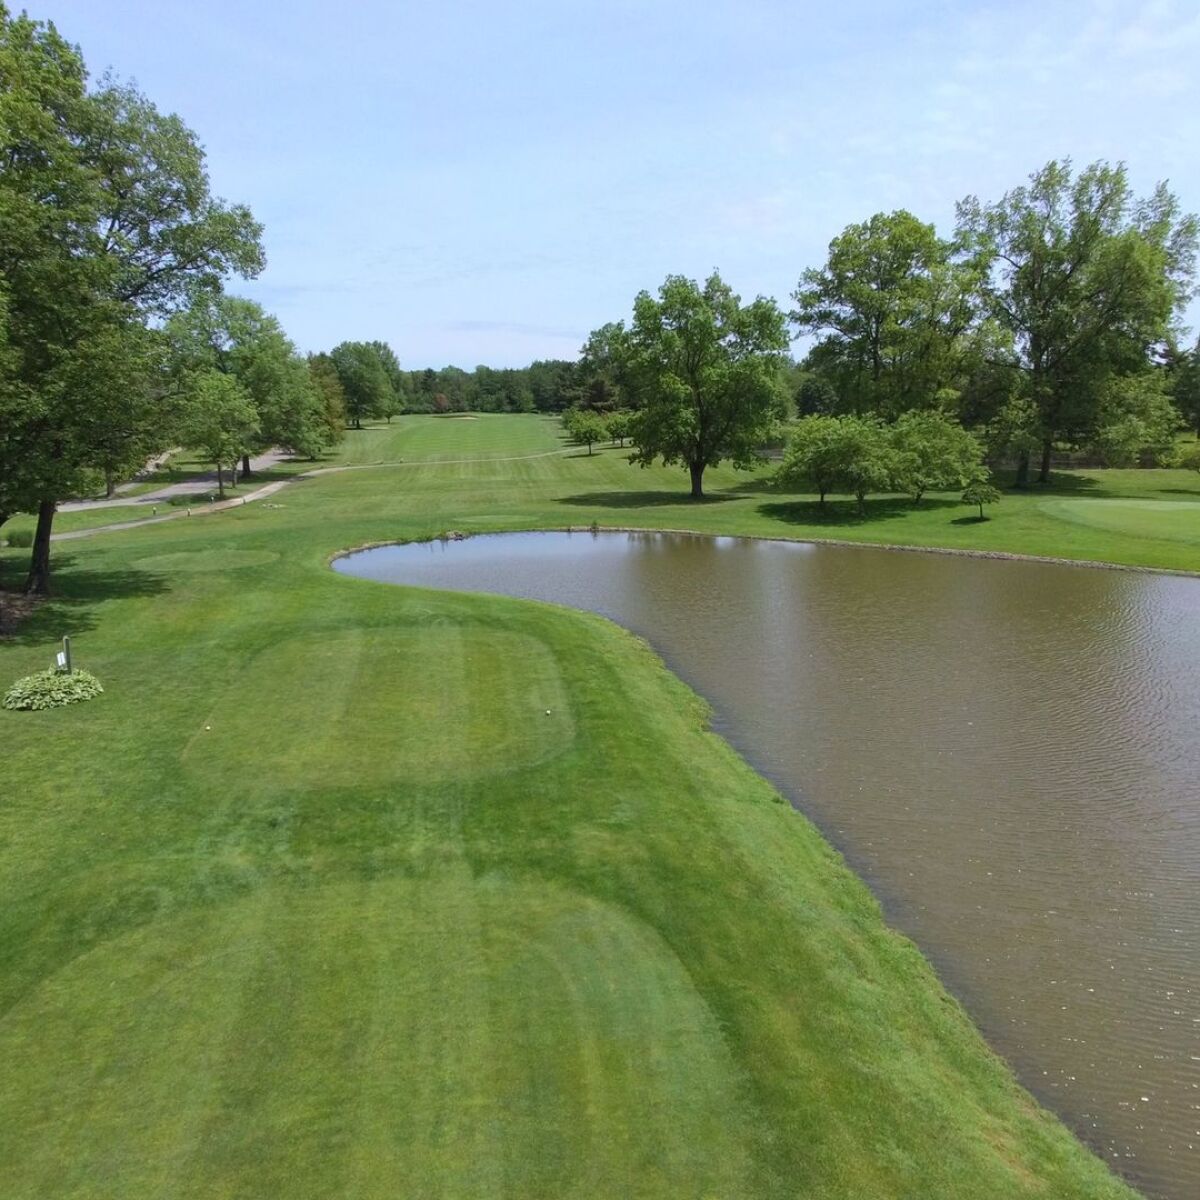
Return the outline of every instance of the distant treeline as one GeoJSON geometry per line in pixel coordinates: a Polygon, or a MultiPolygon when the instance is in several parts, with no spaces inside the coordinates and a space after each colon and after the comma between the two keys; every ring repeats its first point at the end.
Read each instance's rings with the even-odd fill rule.
{"type": "Polygon", "coordinates": [[[480,365],[470,372],[454,366],[404,372],[404,395],[407,412],[467,411],[525,413],[533,412],[558,413],[580,402],[582,382],[579,362],[565,360],[540,360],[521,368],[496,368],[480,365]]]}
{"type": "Polygon", "coordinates": [[[586,401],[585,373],[580,363],[564,360],[542,360],[522,368],[493,368],[481,365],[470,372],[454,366],[411,371],[402,370],[395,354],[387,342],[342,342],[328,353],[310,356],[310,368],[318,375],[335,378],[340,388],[341,403],[349,424],[358,428],[365,419],[389,418],[400,413],[436,413],[440,412],[557,413],[586,401]]]}

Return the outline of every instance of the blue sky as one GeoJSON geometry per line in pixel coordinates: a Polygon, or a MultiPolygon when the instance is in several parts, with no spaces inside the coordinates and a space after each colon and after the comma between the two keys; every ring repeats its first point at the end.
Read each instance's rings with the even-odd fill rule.
{"type": "Polygon", "coordinates": [[[1200,207],[1200,5],[1190,2],[955,3],[930,0],[825,3],[521,0],[505,3],[264,0],[28,0],[27,7],[80,45],[94,75],[109,67],[192,125],[208,150],[214,190],[249,205],[265,226],[269,267],[257,282],[232,286],[275,312],[302,350],[324,349],[345,338],[387,339],[407,367],[523,364],[537,357],[573,357],[590,328],[628,314],[634,294],[674,272],[703,277],[714,265],[746,297],[762,292],[785,302],[803,267],[820,264],[832,235],[877,211],[903,207],[949,231],[956,199],[968,193],[994,199],[1050,157],[1125,160],[1139,192],[1166,177],[1189,211],[1200,207]]]}

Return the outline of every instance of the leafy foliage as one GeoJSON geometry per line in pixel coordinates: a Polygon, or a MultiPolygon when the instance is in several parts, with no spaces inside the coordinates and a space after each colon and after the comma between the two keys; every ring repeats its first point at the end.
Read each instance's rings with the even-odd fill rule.
{"type": "MultiPolygon", "coordinates": [[[[842,408],[855,413],[873,412],[893,416],[912,408],[927,406],[956,376],[961,336],[971,324],[978,263],[955,258],[953,245],[937,237],[934,227],[903,210],[887,214],[879,213],[862,223],[849,226],[831,242],[826,266],[805,271],[793,298],[798,306],[791,316],[802,332],[823,335],[810,356],[810,364],[833,383],[842,408]]],[[[801,411],[831,411],[823,397],[819,407],[801,411]]]]}
{"type": "Polygon", "coordinates": [[[52,668],[20,679],[11,686],[3,698],[3,708],[13,710],[43,710],[91,700],[104,691],[98,679],[86,670],[77,669],[69,674],[52,668]]]}
{"type": "Polygon", "coordinates": [[[185,388],[190,374],[213,370],[232,376],[242,387],[256,410],[258,430],[245,453],[260,452],[274,445],[314,458],[331,439],[324,409],[324,399],[305,363],[277,320],[254,302],[226,295],[199,296],[190,308],[172,318],[166,330],[171,340],[175,372],[185,388]]]}
{"type": "Polygon", "coordinates": [[[788,490],[817,492],[823,505],[828,492],[850,492],[856,496],[861,511],[868,494],[890,489],[896,473],[896,458],[886,429],[878,417],[849,415],[843,416],[813,415],[797,421],[788,443],[783,462],[775,475],[776,484],[788,490]]]}
{"type": "Polygon", "coordinates": [[[644,291],[635,299],[633,321],[627,332],[622,324],[606,327],[605,341],[619,367],[622,390],[637,408],[629,433],[636,448],[631,460],[645,466],[660,458],[667,465],[681,463],[690,471],[692,497],[701,497],[704,469],[726,460],[745,468],[762,459],[760,449],[786,410],[779,375],[789,341],[783,316],[774,301],[760,297],[745,306],[716,272],[702,286],[681,276],[669,276],[655,297],[644,291]]]}
{"type": "Polygon", "coordinates": [[[563,414],[562,421],[565,430],[574,443],[587,446],[589,455],[593,453],[593,444],[607,440],[611,436],[609,423],[599,412],[573,407],[563,414]]]}
{"type": "MultiPolygon", "coordinates": [[[[1029,403],[1041,452],[1041,481],[1047,481],[1054,444],[1083,445],[1099,436],[1104,417],[1099,401],[1108,378],[1144,369],[1150,348],[1168,338],[1173,320],[1188,297],[1197,244],[1197,218],[1181,214],[1177,200],[1162,183],[1147,199],[1132,196],[1125,167],[1098,162],[1074,175],[1069,160],[1051,162],[994,204],[985,205],[970,196],[958,205],[958,235],[990,264],[981,292],[985,310],[1011,337],[1013,365],[1019,376],[1018,396],[1029,403]]],[[[1020,482],[1028,473],[1028,453],[1022,450],[1020,482]]]]}
{"type": "Polygon", "coordinates": [[[0,253],[4,322],[1,370],[0,510],[37,509],[39,517],[27,589],[48,589],[50,534],[57,500],[77,490],[90,471],[108,471],[164,446],[170,430],[169,388],[155,385],[157,332],[160,322],[205,293],[217,292],[228,274],[257,275],[263,264],[260,227],[245,207],[227,204],[211,195],[202,147],[179,117],[162,113],[134,88],[104,77],[89,91],[83,59],[49,24],[13,16],[0,4],[0,253]]]}
{"type": "Polygon", "coordinates": [[[217,469],[219,490],[224,492],[223,466],[232,465],[255,444],[260,429],[258,415],[250,395],[235,377],[212,370],[197,374],[191,381],[187,407],[181,430],[188,443],[203,449],[217,469]]]}
{"type": "Polygon", "coordinates": [[[347,341],[336,346],[329,355],[342,389],[346,414],[355,429],[361,428],[362,419],[380,416],[394,409],[394,387],[384,360],[379,351],[380,343],[353,342],[347,341]]]}
{"type": "Polygon", "coordinates": [[[1100,387],[1098,431],[1094,443],[1110,466],[1134,466],[1146,456],[1159,464],[1170,464],[1176,458],[1176,440],[1183,420],[1167,392],[1167,381],[1162,370],[1148,369],[1136,373],[1111,377],[1100,387]]]}
{"type": "Polygon", "coordinates": [[[926,490],[947,490],[964,486],[979,469],[983,449],[977,439],[956,421],[939,412],[914,410],[903,414],[889,430],[889,439],[894,455],[894,486],[911,494],[918,504],[926,490]]]}
{"type": "Polygon", "coordinates": [[[630,436],[632,429],[632,418],[633,414],[625,410],[617,410],[609,415],[607,419],[607,434],[612,441],[618,442],[623,446],[626,439],[630,436]]]}
{"type": "Polygon", "coordinates": [[[963,503],[978,506],[978,520],[986,519],[983,509],[984,505],[999,502],[1001,498],[1001,493],[987,477],[981,475],[970,482],[963,492],[961,498],[963,503]]]}

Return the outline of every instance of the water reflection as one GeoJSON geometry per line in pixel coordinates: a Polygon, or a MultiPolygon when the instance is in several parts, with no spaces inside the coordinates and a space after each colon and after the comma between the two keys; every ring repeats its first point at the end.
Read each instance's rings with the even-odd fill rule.
{"type": "Polygon", "coordinates": [[[1117,1167],[1152,1194],[1191,1200],[1200,1190],[1200,581],[1035,564],[686,536],[680,534],[514,534],[373,550],[340,559],[337,569],[367,578],[531,597],[599,611],[644,636],[716,707],[718,728],[821,826],[881,896],[891,920],[917,940],[1025,1082],[1117,1167]]]}

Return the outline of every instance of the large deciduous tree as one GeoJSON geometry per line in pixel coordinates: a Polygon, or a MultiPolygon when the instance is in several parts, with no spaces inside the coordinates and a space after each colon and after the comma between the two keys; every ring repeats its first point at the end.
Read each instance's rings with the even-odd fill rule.
{"type": "Polygon", "coordinates": [[[58,500],[80,487],[88,472],[105,469],[115,440],[100,430],[118,431],[122,445],[148,447],[167,432],[167,405],[125,403],[128,363],[114,347],[184,306],[199,293],[217,291],[227,274],[255,275],[262,267],[261,230],[245,207],[227,205],[211,196],[202,149],[179,117],[163,114],[134,88],[106,79],[89,91],[82,58],[50,25],[11,15],[0,5],[0,274],[6,288],[10,358],[3,394],[20,398],[15,428],[3,441],[0,474],[21,505],[39,515],[26,590],[48,591],[50,535],[58,500]]]}
{"type": "Polygon", "coordinates": [[[830,243],[826,266],[806,270],[793,297],[797,307],[790,316],[801,332],[818,336],[806,362],[834,387],[841,410],[857,413],[874,412],[889,416],[914,408],[929,408],[943,402],[957,380],[962,337],[974,319],[973,296],[978,278],[978,262],[956,255],[954,245],[938,237],[934,228],[904,210],[877,214],[864,223],[850,225],[830,243]]]}
{"type": "MultiPolygon", "coordinates": [[[[958,205],[958,237],[984,255],[990,266],[983,285],[983,299],[991,317],[1011,334],[1020,381],[1017,398],[1027,400],[1040,453],[1040,481],[1047,482],[1055,444],[1081,445],[1099,438],[1105,384],[1112,376],[1143,370],[1151,350],[1166,339],[1189,292],[1197,243],[1197,219],[1181,213],[1177,200],[1162,183],[1144,200],[1133,196],[1124,166],[1096,163],[1074,175],[1069,161],[1051,162],[992,205],[970,196],[958,205]]],[[[1030,459],[1027,449],[1018,457],[1018,483],[1028,481],[1030,459]]]]}
{"type": "Polygon", "coordinates": [[[382,415],[389,405],[393,386],[376,343],[346,341],[341,343],[331,351],[329,357],[335,369],[343,391],[347,416],[355,429],[361,429],[363,419],[382,415]]]}
{"type": "Polygon", "coordinates": [[[1191,351],[1182,351],[1173,345],[1170,349],[1167,365],[1173,401],[1190,428],[1200,436],[1200,340],[1191,351]]]}
{"type": "Polygon", "coordinates": [[[668,276],[656,297],[644,291],[636,298],[631,326],[609,326],[604,339],[618,357],[622,390],[638,411],[632,416],[630,434],[635,449],[630,460],[645,466],[660,458],[665,464],[683,464],[689,471],[692,497],[702,498],[704,470],[725,460],[744,468],[761,459],[761,448],[786,410],[780,382],[780,367],[789,344],[784,318],[774,301],[760,297],[745,306],[716,272],[702,286],[681,276],[668,276]]]}
{"type": "Polygon", "coordinates": [[[346,417],[346,398],[336,369],[329,354],[309,354],[307,361],[310,376],[317,391],[321,405],[321,416],[326,444],[334,444],[344,437],[346,417]]]}

